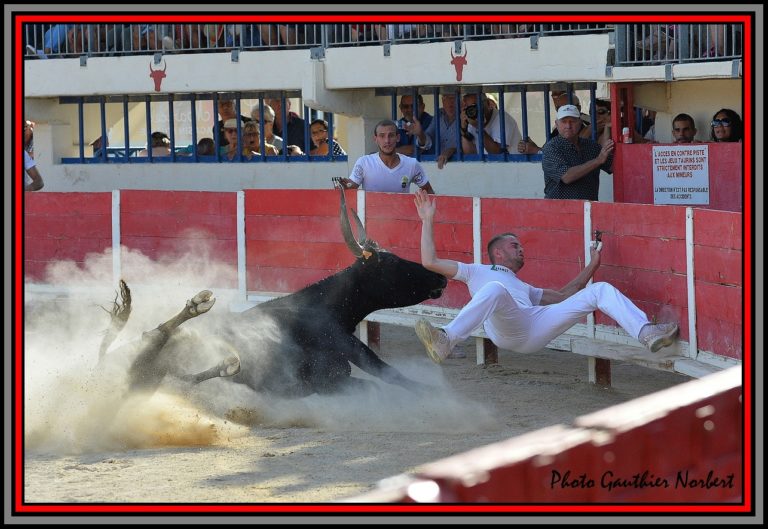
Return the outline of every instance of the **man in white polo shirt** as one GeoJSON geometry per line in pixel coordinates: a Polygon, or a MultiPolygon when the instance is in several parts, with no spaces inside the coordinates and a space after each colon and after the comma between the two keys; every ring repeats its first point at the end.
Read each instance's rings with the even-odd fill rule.
{"type": "Polygon", "coordinates": [[[398,136],[396,123],[390,120],[382,120],[374,127],[374,140],[378,147],[378,152],[360,157],[355,164],[349,178],[340,178],[341,183],[347,188],[356,188],[361,187],[367,191],[390,192],[409,192],[411,182],[431,195],[435,193],[420,163],[414,158],[396,152],[398,136]]]}

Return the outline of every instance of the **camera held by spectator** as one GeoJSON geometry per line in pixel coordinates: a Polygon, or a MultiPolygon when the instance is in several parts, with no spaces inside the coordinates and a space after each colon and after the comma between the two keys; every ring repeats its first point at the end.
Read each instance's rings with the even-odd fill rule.
{"type": "Polygon", "coordinates": [[[475,105],[469,106],[465,109],[465,113],[467,117],[467,118],[475,120],[478,116],[478,107],[475,103],[475,105]]]}

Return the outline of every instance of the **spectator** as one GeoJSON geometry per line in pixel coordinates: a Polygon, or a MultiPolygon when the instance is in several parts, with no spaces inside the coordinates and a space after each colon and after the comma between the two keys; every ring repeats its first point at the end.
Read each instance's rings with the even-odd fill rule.
{"type": "MultiPolygon", "coordinates": [[[[224,157],[228,160],[235,160],[238,156],[238,147],[240,143],[238,141],[238,120],[235,118],[230,118],[223,124],[223,129],[227,139],[226,149],[224,152],[224,157]]],[[[243,140],[243,146],[242,150],[243,158],[247,159],[251,159],[254,154],[249,148],[245,146],[243,140]]],[[[242,120],[240,122],[241,133],[245,141],[245,124],[242,120]]]]}
{"type": "MultiPolygon", "coordinates": [[[[242,131],[244,148],[243,149],[243,154],[247,159],[251,159],[254,154],[261,155],[261,147],[259,125],[254,121],[243,124],[242,131]]],[[[276,146],[265,141],[264,152],[268,155],[278,155],[279,151],[276,146]]]]}
{"type": "Polygon", "coordinates": [[[612,174],[614,143],[612,139],[607,139],[602,146],[590,138],[585,138],[578,136],[582,126],[581,116],[577,107],[573,105],[563,105],[558,109],[556,122],[559,134],[546,143],[543,149],[542,165],[545,184],[545,197],[552,199],[575,199],[598,200],[600,169],[612,174]]]}
{"type": "MultiPolygon", "coordinates": [[[[589,117],[581,112],[581,106],[579,98],[574,94],[570,95],[572,103],[570,103],[567,92],[560,90],[553,90],[551,93],[551,98],[556,112],[564,104],[572,104],[577,107],[581,114],[582,126],[580,135],[583,137],[591,137],[590,121],[589,117]]],[[[529,137],[517,143],[517,148],[518,152],[524,154],[535,154],[541,151],[540,147],[529,137]]],[[[558,128],[555,126],[550,133],[550,139],[558,135],[558,128]]]]}
{"type": "MultiPolygon", "coordinates": [[[[270,144],[277,148],[278,152],[282,152],[283,146],[283,138],[274,134],[275,111],[269,104],[263,104],[264,124],[264,130],[265,142],[270,144]]],[[[251,117],[257,124],[260,123],[259,110],[259,106],[254,106],[251,112],[251,117]]]]}
{"type": "MultiPolygon", "coordinates": [[[[235,104],[234,100],[227,100],[219,99],[217,105],[218,112],[221,118],[213,129],[214,138],[216,134],[216,129],[218,126],[219,132],[219,146],[223,147],[228,145],[228,140],[226,135],[224,132],[224,124],[227,120],[234,119],[237,117],[235,113],[235,104]]],[[[240,120],[244,123],[252,120],[251,118],[240,114],[240,120]]]]}
{"type": "Polygon", "coordinates": [[[24,121],[23,135],[24,149],[30,156],[34,158],[34,151],[33,136],[35,123],[29,120],[24,121]]]}
{"type": "Polygon", "coordinates": [[[689,114],[681,113],[673,118],[672,129],[673,138],[675,143],[700,143],[695,138],[697,130],[693,119],[689,114]]]}
{"type": "Polygon", "coordinates": [[[734,110],[723,108],[714,115],[711,122],[711,132],[710,136],[712,141],[717,142],[741,142],[743,139],[743,123],[740,116],[734,110]]]}
{"type": "Polygon", "coordinates": [[[357,188],[361,186],[367,191],[396,192],[407,193],[412,182],[429,193],[434,193],[430,183],[420,163],[414,158],[400,154],[396,151],[397,137],[397,126],[395,122],[390,120],[382,120],[374,127],[374,140],[378,148],[378,152],[360,157],[356,162],[349,178],[340,178],[341,184],[347,188],[357,188]]]}
{"type": "Polygon", "coordinates": [[[273,127],[274,133],[282,138],[284,143],[290,146],[297,146],[300,155],[307,150],[305,144],[305,120],[295,113],[291,111],[291,104],[290,99],[286,98],[286,104],[287,126],[283,127],[282,104],[282,100],[279,98],[266,99],[265,103],[272,107],[275,113],[273,127]]]}
{"type": "Polygon", "coordinates": [[[484,94],[480,93],[481,105],[477,105],[477,94],[473,93],[463,95],[463,108],[461,116],[462,150],[466,154],[480,153],[482,144],[482,153],[498,154],[506,151],[510,152],[521,140],[521,135],[517,123],[508,113],[504,113],[504,124],[506,145],[502,145],[500,112],[492,107],[492,105],[484,94]],[[482,108],[483,115],[483,133],[479,133],[479,112],[482,108]]]}
{"type": "MultiPolygon", "coordinates": [[[[310,151],[310,155],[327,156],[329,152],[328,123],[322,119],[314,119],[310,125],[310,134],[314,145],[318,146],[310,151]]],[[[344,156],[347,154],[334,138],[333,145],[333,156],[344,156]]]]}
{"type": "Polygon", "coordinates": [[[457,130],[459,126],[459,120],[457,119],[457,97],[455,93],[448,92],[442,95],[442,108],[440,108],[437,119],[439,130],[439,154],[437,157],[437,163],[438,169],[442,169],[448,161],[457,151],[457,130]]]}
{"type": "Polygon", "coordinates": [[[632,337],[639,341],[652,352],[672,344],[679,331],[677,324],[671,323],[652,324],[644,313],[616,288],[604,281],[587,285],[600,266],[600,245],[592,245],[589,263],[570,281],[558,290],[537,288],[522,281],[517,275],[526,262],[523,247],[516,235],[508,232],[497,235],[490,240],[487,247],[490,264],[470,264],[437,257],[433,233],[436,199],[418,190],[414,200],[418,214],[422,222],[421,237],[421,262],[424,267],[445,277],[466,283],[472,298],[452,322],[441,329],[434,328],[426,319],[420,319],[415,326],[416,333],[432,360],[439,364],[448,356],[455,345],[469,337],[473,330],[482,325],[491,341],[499,347],[522,353],[530,353],[538,351],[585,316],[599,309],[614,320],[632,337]]]}
{"type": "Polygon", "coordinates": [[[414,156],[413,138],[416,137],[420,151],[425,154],[430,154],[434,151],[432,150],[434,129],[433,117],[425,111],[425,106],[421,95],[417,95],[418,111],[418,116],[414,116],[413,101],[412,95],[402,95],[399,106],[403,118],[398,123],[398,139],[397,152],[401,154],[405,154],[409,156],[414,156]]]}
{"type": "MultiPolygon", "coordinates": [[[[150,141],[150,146],[153,157],[160,156],[170,156],[171,152],[170,143],[170,139],[166,133],[159,131],[151,132],[150,141]]],[[[136,155],[139,157],[148,157],[148,149],[143,149],[136,155]]]]}
{"type": "Polygon", "coordinates": [[[44,182],[42,177],[36,166],[35,160],[30,156],[26,150],[23,151],[24,159],[24,167],[25,173],[24,177],[25,183],[25,191],[38,191],[44,187],[44,182]]]}
{"type": "Polygon", "coordinates": [[[204,137],[199,140],[197,144],[197,152],[198,156],[211,156],[215,155],[215,143],[212,138],[204,137]]]}

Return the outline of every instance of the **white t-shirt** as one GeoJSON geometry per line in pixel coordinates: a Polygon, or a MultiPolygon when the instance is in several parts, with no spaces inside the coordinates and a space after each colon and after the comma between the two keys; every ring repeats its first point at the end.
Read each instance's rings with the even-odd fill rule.
{"type": "Polygon", "coordinates": [[[509,269],[500,265],[478,264],[470,264],[458,262],[458,270],[453,279],[467,283],[470,294],[474,295],[478,290],[490,282],[494,281],[501,282],[520,307],[530,307],[539,305],[543,294],[543,289],[532,286],[522,281],[509,269]]]}
{"type": "Polygon", "coordinates": [[[352,170],[349,179],[367,191],[390,192],[409,192],[411,183],[421,187],[425,186],[429,181],[420,163],[414,158],[398,153],[400,163],[391,169],[384,164],[377,152],[359,157],[352,170]]]}
{"type": "MultiPolygon", "coordinates": [[[[511,154],[517,154],[517,146],[522,137],[518,126],[515,120],[510,115],[505,113],[505,134],[507,146],[507,152],[511,154]]],[[[493,109],[492,115],[488,122],[483,124],[485,132],[489,134],[493,140],[501,145],[501,121],[499,117],[500,113],[497,109],[493,109]]],[[[477,128],[468,123],[468,131],[475,136],[476,147],[478,154],[480,151],[481,141],[477,128]]],[[[483,149],[484,153],[487,154],[487,150],[483,149]]]]}

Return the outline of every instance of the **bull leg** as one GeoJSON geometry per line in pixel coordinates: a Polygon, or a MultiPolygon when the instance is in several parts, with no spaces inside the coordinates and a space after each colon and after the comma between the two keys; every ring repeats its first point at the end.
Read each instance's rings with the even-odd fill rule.
{"type": "Polygon", "coordinates": [[[174,331],[184,322],[210,310],[215,302],[211,291],[203,290],[187,302],[185,307],[175,316],[169,320],[159,325],[156,329],[143,333],[141,344],[141,352],[134,361],[129,371],[130,388],[154,389],[158,386],[169,370],[169,363],[158,361],[160,352],[174,331]]]}
{"type": "Polygon", "coordinates": [[[101,361],[109,347],[113,343],[117,336],[127,323],[131,312],[132,306],[131,292],[124,280],[119,280],[119,295],[121,299],[120,304],[117,300],[118,294],[116,294],[112,309],[109,311],[110,315],[110,325],[106,331],[99,348],[99,361],[101,361]]]}
{"type": "Polygon", "coordinates": [[[209,379],[219,377],[227,377],[236,375],[240,370],[241,366],[239,357],[233,352],[232,354],[217,365],[209,369],[199,373],[191,375],[187,375],[180,377],[184,381],[196,384],[209,379]]]}

